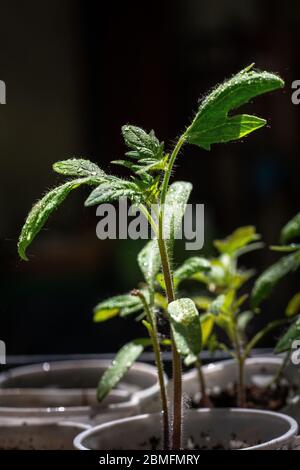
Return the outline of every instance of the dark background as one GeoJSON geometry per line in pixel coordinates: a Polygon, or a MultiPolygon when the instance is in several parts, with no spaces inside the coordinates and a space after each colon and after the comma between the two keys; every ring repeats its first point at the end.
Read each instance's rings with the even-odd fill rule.
{"type": "MultiPolygon", "coordinates": [[[[206,203],[206,252],[210,251],[212,237],[223,237],[240,225],[255,224],[267,244],[277,243],[280,227],[300,209],[298,202],[300,165],[298,156],[300,108],[291,103],[291,82],[300,78],[298,70],[299,54],[299,2],[215,0],[203,1],[195,0],[103,2],[69,0],[17,1],[0,1],[0,77],[7,85],[7,104],[0,106],[0,208],[1,212],[0,233],[0,338],[6,341],[8,354],[111,352],[141,330],[131,319],[97,325],[93,324],[91,311],[96,302],[110,295],[125,292],[135,286],[141,276],[134,259],[142,244],[130,241],[98,241],[95,234],[97,220],[94,209],[83,209],[86,189],[73,193],[52,218],[30,249],[30,262],[21,262],[16,255],[17,238],[27,212],[44,191],[62,180],[50,170],[53,162],[73,156],[82,156],[98,162],[102,168],[113,170],[108,161],[123,157],[124,151],[120,130],[121,124],[130,123],[149,129],[154,128],[158,136],[169,148],[193,115],[199,98],[215,84],[253,62],[260,68],[278,72],[286,81],[285,90],[258,98],[247,110],[268,119],[269,125],[242,142],[213,147],[211,153],[192,146],[186,148],[177,165],[177,178],[190,180],[194,186],[192,201],[206,203]]],[[[297,288],[298,279],[295,274],[283,282],[270,301],[266,302],[257,325],[282,314],[289,297],[297,288]]],[[[259,272],[278,257],[266,249],[255,256],[255,264],[259,272]]],[[[253,267],[253,255],[243,261],[253,267]]],[[[263,345],[273,345],[273,338],[268,338],[263,345]]]]}

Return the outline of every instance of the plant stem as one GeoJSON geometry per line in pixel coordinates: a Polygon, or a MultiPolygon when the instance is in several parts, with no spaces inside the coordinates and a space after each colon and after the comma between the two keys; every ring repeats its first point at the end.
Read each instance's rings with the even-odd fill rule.
{"type": "Polygon", "coordinates": [[[243,354],[237,329],[236,324],[234,324],[233,338],[236,352],[236,357],[238,365],[238,369],[237,392],[237,406],[240,408],[244,408],[246,405],[245,391],[244,374],[244,366],[245,358],[244,354],[243,354]]]}
{"type": "Polygon", "coordinates": [[[244,359],[241,355],[239,358],[238,356],[238,368],[239,372],[238,385],[238,397],[237,404],[239,408],[245,408],[246,404],[245,390],[244,377],[244,359]]]}
{"type": "Polygon", "coordinates": [[[204,375],[202,369],[202,363],[200,358],[199,357],[195,364],[197,371],[199,380],[201,396],[203,406],[206,407],[211,408],[212,406],[211,400],[207,394],[206,386],[205,381],[204,375]]]}
{"type": "Polygon", "coordinates": [[[270,323],[264,328],[257,333],[248,343],[245,347],[243,352],[240,344],[240,340],[236,325],[236,322],[234,325],[234,330],[233,334],[234,344],[236,352],[236,357],[238,364],[238,406],[242,408],[246,406],[245,392],[244,375],[244,369],[245,361],[253,348],[264,336],[278,326],[279,326],[287,322],[285,319],[283,320],[276,320],[270,323]]]}
{"type": "Polygon", "coordinates": [[[172,419],[173,417],[172,428],[172,450],[177,450],[181,449],[182,429],[182,373],[181,358],[177,350],[174,340],[172,335],[172,351],[173,373],[173,412],[172,419]]]}
{"type": "Polygon", "coordinates": [[[162,183],[161,198],[160,197],[161,204],[164,204],[169,184],[169,182],[172,170],[176,159],[181,148],[185,141],[185,134],[183,134],[179,139],[177,142],[175,147],[170,157],[170,159],[168,163],[167,169],[164,175],[164,178],[162,183]]]}
{"type": "Polygon", "coordinates": [[[278,386],[281,379],[284,371],[290,358],[291,352],[292,351],[287,351],[287,352],[283,361],[277,372],[273,378],[269,386],[274,385],[278,386]]]}
{"type": "MultiPolygon", "coordinates": [[[[171,155],[163,180],[161,188],[160,203],[158,243],[160,254],[163,273],[168,303],[174,302],[175,298],[173,280],[170,265],[169,256],[164,238],[164,206],[172,170],[177,156],[181,148],[185,141],[185,133],[179,139],[171,155]]],[[[182,374],[181,359],[176,347],[173,336],[171,333],[172,351],[173,383],[173,403],[172,424],[171,428],[172,432],[171,441],[172,439],[171,446],[173,450],[177,450],[181,448],[182,422],[182,374]]]]}
{"type": "Polygon", "coordinates": [[[275,320],[271,322],[265,327],[261,330],[250,340],[246,346],[244,351],[244,355],[245,359],[249,355],[251,351],[262,338],[271,331],[275,328],[284,324],[287,323],[287,319],[278,319],[280,320],[275,320]]]}
{"type": "Polygon", "coordinates": [[[160,346],[158,338],[156,319],[147,302],[143,294],[138,290],[134,290],[133,293],[138,296],[141,300],[143,304],[146,314],[147,320],[151,328],[148,328],[149,335],[152,342],[153,351],[155,356],[155,361],[158,373],[158,377],[160,389],[160,395],[163,414],[163,442],[164,450],[168,450],[169,446],[169,420],[168,403],[165,383],[164,376],[164,372],[163,363],[162,359],[160,346]]]}
{"type": "MultiPolygon", "coordinates": [[[[171,430],[172,428],[172,441],[171,445],[173,450],[177,450],[181,448],[181,437],[182,415],[182,380],[181,359],[176,347],[173,336],[171,334],[172,350],[173,383],[173,413],[172,418],[173,420],[171,430]]],[[[168,255],[165,242],[160,236],[158,241],[166,290],[168,302],[169,303],[175,300],[175,297],[171,272],[168,255]]]]}

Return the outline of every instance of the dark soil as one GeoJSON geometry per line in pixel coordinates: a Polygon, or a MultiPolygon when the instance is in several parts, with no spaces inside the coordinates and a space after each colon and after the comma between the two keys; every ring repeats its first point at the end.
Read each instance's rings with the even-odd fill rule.
{"type": "MultiPolygon", "coordinates": [[[[260,387],[255,385],[247,386],[245,391],[246,395],[246,407],[249,408],[262,409],[274,411],[277,411],[286,405],[287,399],[290,394],[292,388],[285,382],[277,385],[266,387],[260,387]]],[[[213,393],[208,395],[213,407],[219,408],[230,407],[237,407],[237,386],[235,383],[234,385],[224,390],[222,390],[218,393],[213,393]]],[[[192,403],[192,408],[196,408],[203,407],[203,403],[195,400],[192,403]]]]}
{"type": "MultiPolygon", "coordinates": [[[[192,437],[191,436],[188,440],[187,449],[184,450],[236,450],[245,448],[250,447],[250,446],[251,445],[244,441],[239,441],[235,435],[232,435],[228,446],[224,446],[223,444],[219,443],[213,444],[215,445],[210,444],[211,437],[208,435],[204,436],[200,436],[206,440],[207,444],[200,445],[195,443],[192,437]]],[[[258,442],[254,444],[260,444],[260,442],[258,442]]]]}
{"type": "MultiPolygon", "coordinates": [[[[249,447],[251,445],[244,441],[239,441],[236,435],[232,434],[231,439],[228,446],[224,446],[224,445],[220,443],[213,444],[215,445],[210,444],[211,438],[209,434],[205,433],[201,433],[201,439],[207,442],[207,444],[202,444],[201,446],[195,442],[193,437],[188,438],[187,445],[184,450],[236,450],[249,447]]],[[[147,448],[151,450],[160,450],[160,439],[154,436],[149,439],[147,448]]],[[[257,445],[262,442],[258,441],[254,444],[257,445]]],[[[142,444],[145,445],[145,443],[142,444]]]]}

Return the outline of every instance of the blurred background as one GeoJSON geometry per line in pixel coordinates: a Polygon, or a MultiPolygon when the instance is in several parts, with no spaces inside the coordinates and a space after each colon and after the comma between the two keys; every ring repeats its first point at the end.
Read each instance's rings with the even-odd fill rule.
{"type": "MultiPolygon", "coordinates": [[[[50,170],[53,162],[74,156],[90,158],[109,171],[113,171],[110,160],[122,158],[125,150],[120,133],[121,124],[131,123],[156,132],[168,149],[193,116],[199,98],[214,85],[253,62],[260,68],[279,73],[286,82],[285,90],[261,97],[247,107],[247,111],[266,118],[269,125],[240,143],[212,147],[211,153],[188,145],[177,164],[177,178],[191,181],[194,187],[192,201],[205,204],[206,232],[204,253],[212,253],[212,238],[225,236],[240,225],[255,224],[267,245],[277,243],[281,226],[298,211],[300,161],[298,156],[300,107],[291,103],[291,82],[299,78],[299,2],[215,0],[172,0],[145,2],[98,2],[74,0],[30,0],[26,2],[0,0],[0,79],[7,83],[7,104],[0,106],[0,208],[1,212],[0,233],[0,338],[6,342],[8,354],[111,353],[142,330],[131,320],[114,319],[113,323],[93,324],[92,308],[100,300],[111,295],[125,292],[136,286],[141,277],[134,259],[144,242],[125,240],[98,241],[95,232],[97,221],[95,208],[86,209],[82,206],[88,190],[82,189],[70,195],[66,202],[54,215],[29,250],[30,262],[20,262],[16,252],[17,239],[28,210],[45,191],[62,180],[50,170]]],[[[299,278],[295,275],[287,278],[265,304],[258,322],[264,323],[271,318],[280,317],[288,300],[299,284],[299,278]]],[[[266,249],[243,258],[244,264],[260,271],[279,256],[266,249]]],[[[262,345],[271,347],[275,339],[269,336],[262,345]]]]}

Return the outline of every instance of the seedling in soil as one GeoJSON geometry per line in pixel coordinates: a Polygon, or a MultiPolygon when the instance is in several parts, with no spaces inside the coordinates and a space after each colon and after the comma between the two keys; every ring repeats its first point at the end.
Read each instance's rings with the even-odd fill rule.
{"type": "MultiPolygon", "coordinates": [[[[300,245],[297,241],[300,235],[300,212],[288,222],[281,230],[280,239],[281,244],[276,246],[271,246],[272,250],[284,255],[275,263],[266,269],[257,279],[252,292],[252,306],[257,309],[263,301],[269,297],[277,285],[288,275],[298,270],[300,266],[300,245]]],[[[292,322],[286,332],[280,338],[275,348],[275,353],[285,353],[285,359],[273,382],[279,383],[286,366],[294,349],[293,345],[300,344],[296,341],[300,341],[300,293],[298,292],[292,296],[287,305],[285,311],[286,318],[292,322]]]]}
{"type": "MultiPolygon", "coordinates": [[[[197,296],[194,300],[199,309],[206,313],[199,318],[204,322],[210,321],[209,327],[206,331],[207,342],[211,349],[218,348],[227,352],[237,361],[238,368],[237,387],[237,406],[246,407],[245,384],[245,362],[252,350],[262,338],[274,328],[281,324],[282,320],[273,321],[269,323],[249,339],[247,333],[247,327],[256,315],[251,308],[245,308],[248,298],[248,293],[239,294],[240,290],[255,273],[252,269],[244,269],[239,266],[240,256],[263,247],[261,240],[254,226],[245,226],[237,229],[224,240],[216,240],[214,244],[219,256],[207,261],[211,269],[206,272],[198,273],[192,277],[207,287],[208,296],[197,296]],[[218,328],[218,332],[223,330],[229,342],[229,347],[218,339],[220,335],[215,335],[213,328],[214,324],[218,328]]],[[[203,374],[199,371],[201,395],[207,403],[206,387],[203,374]]]]}
{"type": "MultiPolygon", "coordinates": [[[[199,314],[194,302],[191,298],[178,299],[176,294],[175,275],[171,262],[174,257],[174,240],[192,188],[190,183],[180,181],[170,184],[175,162],[184,145],[193,144],[208,152],[214,144],[240,140],[266,124],[266,120],[253,115],[243,114],[233,114],[234,110],[260,95],[283,87],[284,83],[281,78],[272,73],[256,71],[251,65],[217,87],[203,99],[192,121],[181,135],[172,150],[166,152],[164,144],[158,140],[153,131],[149,133],[138,127],[129,125],[123,126],[122,132],[127,148],[126,159],[116,162],[128,168],[132,177],[124,179],[106,173],[94,163],[83,159],[71,159],[55,163],[52,169],[68,178],[63,184],[50,191],[34,206],[29,214],[21,233],[18,246],[19,254],[23,259],[27,260],[27,249],[52,213],[66,198],[70,192],[84,185],[91,187],[92,191],[85,202],[85,206],[92,206],[126,197],[143,212],[154,232],[155,238],[147,243],[138,260],[145,279],[145,288],[131,296],[115,299],[97,315],[111,317],[118,314],[125,315],[139,310],[143,312],[143,320],[155,353],[160,380],[163,415],[164,446],[176,449],[181,448],[182,424],[182,359],[198,357],[201,347],[201,333],[199,329],[199,314]],[[167,400],[162,372],[163,368],[160,351],[161,346],[157,328],[157,312],[155,302],[155,289],[156,277],[161,269],[167,301],[166,318],[171,330],[170,339],[173,357],[173,396],[170,404],[167,400]],[[153,218],[151,212],[152,205],[158,206],[157,217],[153,218]]],[[[98,399],[103,398],[120,379],[143,350],[145,340],[138,340],[125,346],[117,355],[110,368],[102,378],[98,390],[98,399]]]]}

